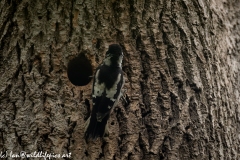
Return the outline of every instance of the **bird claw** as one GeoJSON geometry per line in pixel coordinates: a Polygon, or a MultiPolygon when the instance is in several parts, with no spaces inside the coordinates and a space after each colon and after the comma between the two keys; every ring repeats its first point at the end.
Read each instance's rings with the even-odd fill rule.
{"type": "Polygon", "coordinates": [[[125,92],[126,94],[127,89],[123,89],[125,90],[121,90],[121,98],[127,105],[128,103],[126,99],[125,92]]]}
{"type": "Polygon", "coordinates": [[[108,121],[105,127],[104,136],[104,137],[108,137],[109,136],[109,132],[108,121]]]}
{"type": "Polygon", "coordinates": [[[91,116],[90,116],[85,123],[85,127],[84,131],[85,133],[89,125],[91,116]]]}

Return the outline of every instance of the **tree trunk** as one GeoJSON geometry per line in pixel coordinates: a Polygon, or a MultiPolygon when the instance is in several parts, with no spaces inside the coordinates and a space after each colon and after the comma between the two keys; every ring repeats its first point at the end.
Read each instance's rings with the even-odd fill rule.
{"type": "MultiPolygon", "coordinates": [[[[99,1],[23,0],[1,0],[0,5],[0,133],[0,156],[10,159],[20,153],[46,152],[56,156],[66,156],[59,159],[120,159],[139,160],[162,159],[166,160],[219,159],[225,160],[240,159],[240,125],[239,92],[240,84],[239,80],[240,66],[240,2],[236,0],[232,2],[212,0],[208,1],[198,0],[162,0],[158,1],[150,0],[99,1]],[[72,85],[67,76],[67,70],[68,62],[80,53],[84,53],[91,62],[94,69],[102,62],[107,48],[110,43],[118,43],[123,47],[124,53],[123,68],[125,75],[126,82],[124,87],[129,104],[121,101],[111,114],[109,122],[110,136],[87,143],[84,139],[84,125],[89,115],[89,107],[91,103],[91,83],[85,86],[80,87],[72,85]]],[[[29,159],[41,159],[33,157],[29,159]]]]}

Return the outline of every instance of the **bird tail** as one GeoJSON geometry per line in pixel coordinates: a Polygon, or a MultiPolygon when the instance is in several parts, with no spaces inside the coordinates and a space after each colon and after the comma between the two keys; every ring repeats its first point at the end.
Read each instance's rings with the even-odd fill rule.
{"type": "Polygon", "coordinates": [[[99,137],[103,137],[105,133],[106,129],[107,122],[108,118],[108,116],[104,117],[101,122],[97,121],[97,120],[96,116],[93,116],[89,117],[89,118],[86,123],[85,130],[85,138],[86,140],[90,139],[95,140],[99,137]]]}

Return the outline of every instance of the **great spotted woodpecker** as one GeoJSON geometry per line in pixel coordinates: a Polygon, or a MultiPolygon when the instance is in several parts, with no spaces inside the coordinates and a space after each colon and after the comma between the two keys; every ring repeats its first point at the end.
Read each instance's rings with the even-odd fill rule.
{"type": "Polygon", "coordinates": [[[118,101],[121,96],[121,90],[123,86],[124,82],[122,67],[123,54],[122,49],[119,44],[113,44],[109,46],[109,47],[103,62],[96,70],[94,77],[92,89],[92,103],[93,105],[91,115],[86,123],[85,130],[85,139],[96,139],[99,137],[103,137],[108,131],[107,122],[109,118],[111,111],[118,102],[118,101]]]}

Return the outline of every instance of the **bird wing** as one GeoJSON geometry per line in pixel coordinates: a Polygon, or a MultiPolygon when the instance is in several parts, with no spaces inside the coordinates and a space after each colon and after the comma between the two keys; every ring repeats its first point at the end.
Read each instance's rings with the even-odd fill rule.
{"type": "Polygon", "coordinates": [[[108,82],[99,82],[98,78],[100,73],[100,72],[99,68],[96,72],[93,84],[92,94],[93,108],[93,114],[95,111],[96,117],[98,122],[101,122],[103,118],[107,116],[110,112],[112,108],[116,105],[121,95],[120,92],[123,85],[124,79],[123,81],[123,76],[122,72],[120,72],[118,73],[116,81],[113,83],[112,87],[108,88],[106,87],[106,83],[108,82]]]}

